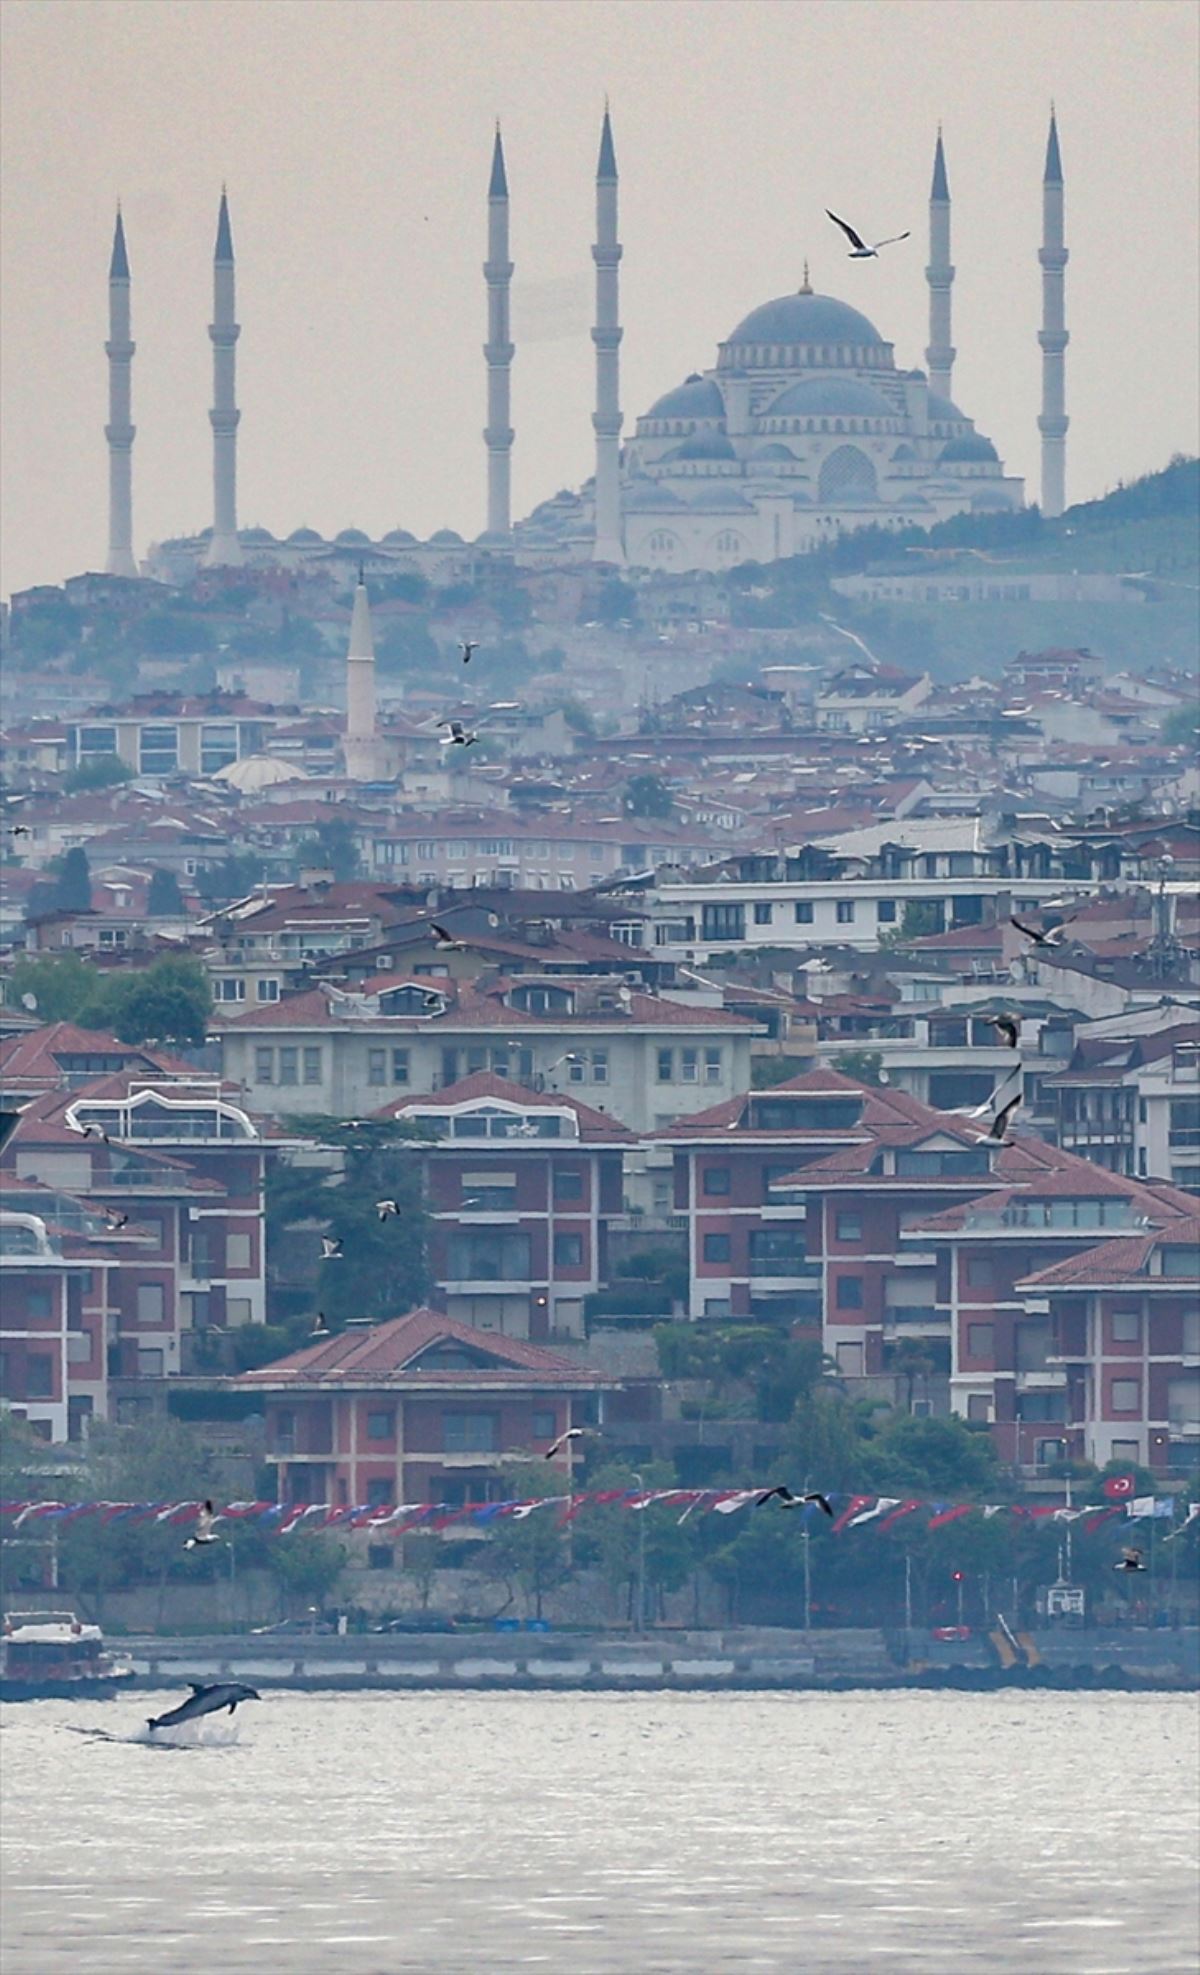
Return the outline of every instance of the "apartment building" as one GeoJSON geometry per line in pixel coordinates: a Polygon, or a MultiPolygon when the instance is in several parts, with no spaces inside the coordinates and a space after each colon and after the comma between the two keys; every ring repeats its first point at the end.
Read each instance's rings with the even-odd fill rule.
{"type": "Polygon", "coordinates": [[[59,1442],[83,1440],[91,1417],[108,1417],[108,1313],[113,1301],[113,1277],[125,1252],[138,1241],[137,1234],[111,1234],[99,1206],[53,1187],[16,1179],[11,1171],[0,1170],[0,1401],[39,1438],[59,1442]]]}
{"type": "Polygon", "coordinates": [[[1183,1020],[1150,1034],[1098,1034],[1081,1036],[1065,1070],[1046,1081],[1056,1109],[1056,1135],[1060,1144],[1111,1171],[1131,1176],[1162,1178],[1183,1189],[1200,1193],[1200,1024],[1183,1020]]]}

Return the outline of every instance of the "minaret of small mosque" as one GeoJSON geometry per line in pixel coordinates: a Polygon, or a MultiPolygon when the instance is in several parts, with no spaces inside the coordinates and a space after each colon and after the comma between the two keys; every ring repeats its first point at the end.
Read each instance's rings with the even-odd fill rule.
{"type": "Polygon", "coordinates": [[[205,561],[210,566],[237,566],[243,561],[237,534],[237,429],[240,417],[236,404],[236,345],[240,330],[236,320],[235,265],[227,198],[223,188],[220,201],[214,259],[214,318],[208,329],[213,348],[213,407],[209,413],[213,436],[214,517],[212,535],[205,561]]]}
{"type": "Polygon", "coordinates": [[[109,421],[105,429],[109,452],[109,537],[106,567],[107,573],[133,578],[139,574],[132,550],[132,447],[136,429],[131,421],[131,367],[136,345],[131,339],[130,274],[122,216],[118,206],[109,271],[109,338],[105,345],[109,369],[109,421]]]}
{"type": "Polygon", "coordinates": [[[931,392],[945,399],[951,399],[951,374],[956,353],[951,341],[951,289],[955,274],[951,259],[951,206],[941,130],[939,126],[935,152],[929,208],[929,263],[925,272],[929,290],[929,345],[925,353],[931,392]]]}
{"type": "Polygon", "coordinates": [[[1064,241],[1064,187],[1055,113],[1052,105],[1043,181],[1043,242],[1038,256],[1042,271],[1042,327],[1037,338],[1042,351],[1042,408],[1038,423],[1041,439],[1041,509],[1046,518],[1061,516],[1065,507],[1065,439],[1069,421],[1065,413],[1065,350],[1070,337],[1065,327],[1065,269],[1069,256],[1064,241]]]}
{"type": "Polygon", "coordinates": [[[483,349],[487,368],[487,425],[484,434],[488,455],[487,529],[490,534],[508,535],[511,524],[511,452],[514,436],[510,421],[510,374],[514,350],[510,332],[510,288],[514,265],[509,258],[509,198],[500,126],[496,124],[488,197],[488,254],[483,270],[488,293],[488,340],[483,349]]]}
{"type": "Polygon", "coordinates": [[[358,582],[355,588],[347,658],[346,701],[346,721],[343,751],[345,771],[349,779],[372,780],[376,771],[377,737],[375,659],[369,602],[363,569],[360,565],[358,582]]]}
{"type": "Polygon", "coordinates": [[[596,322],[591,334],[596,353],[596,407],[592,419],[596,442],[595,497],[595,535],[592,559],[607,563],[624,563],[620,478],[620,436],[623,418],[619,405],[619,348],[622,336],[619,320],[619,265],[623,252],[618,240],[618,177],[609,111],[605,105],[596,178],[596,242],[592,250],[596,271],[596,322]]]}

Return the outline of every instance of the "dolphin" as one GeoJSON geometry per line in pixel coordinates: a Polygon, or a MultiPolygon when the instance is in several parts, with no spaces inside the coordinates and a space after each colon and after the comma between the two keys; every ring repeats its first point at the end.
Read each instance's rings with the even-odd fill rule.
{"type": "Polygon", "coordinates": [[[231,1715],[242,1701],[261,1698],[258,1692],[249,1686],[234,1682],[207,1684],[192,1681],[188,1683],[192,1693],[180,1705],[156,1718],[148,1718],[147,1725],[152,1732],[162,1727],[176,1725],[227,1708],[231,1715]]]}

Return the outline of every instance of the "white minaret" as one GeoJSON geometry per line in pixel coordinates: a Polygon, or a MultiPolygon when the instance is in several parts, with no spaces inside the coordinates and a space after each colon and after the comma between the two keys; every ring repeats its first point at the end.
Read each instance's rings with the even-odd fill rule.
{"type": "Polygon", "coordinates": [[[509,260],[509,199],[500,127],[497,121],[488,196],[488,256],[483,268],[488,294],[488,340],[484,347],[487,370],[487,425],[484,436],[488,452],[487,526],[489,534],[508,535],[511,523],[511,451],[514,435],[510,422],[510,373],[514,350],[510,335],[510,287],[514,264],[509,260]]]}
{"type": "Polygon", "coordinates": [[[362,566],[355,591],[347,657],[346,721],[343,753],[346,773],[350,779],[373,780],[377,749],[375,660],[369,602],[362,566]]]}
{"type": "Polygon", "coordinates": [[[951,343],[951,289],[955,274],[951,259],[951,208],[941,129],[939,125],[934,161],[929,210],[929,263],[925,272],[929,290],[929,346],[925,353],[931,392],[946,399],[952,398],[951,375],[956,352],[951,343]]]}
{"type": "Polygon", "coordinates": [[[1042,271],[1043,320],[1038,339],[1042,352],[1042,411],[1038,421],[1041,438],[1041,510],[1047,518],[1059,517],[1065,509],[1065,438],[1069,422],[1065,412],[1065,351],[1069,338],[1065,325],[1065,269],[1069,255],[1064,243],[1064,190],[1055,113],[1052,106],[1043,182],[1043,243],[1038,256],[1042,271]]]}
{"type": "Polygon", "coordinates": [[[243,561],[237,534],[236,437],[240,414],[236,406],[236,345],[240,330],[236,321],[235,266],[227,199],[223,188],[221,196],[214,259],[214,319],[208,330],[213,347],[214,398],[210,418],[213,436],[214,516],[212,537],[205,560],[209,566],[236,566],[243,561]]]}
{"type": "Polygon", "coordinates": [[[136,430],[131,421],[131,366],[136,347],[131,338],[130,275],[121,210],[118,206],[109,273],[109,339],[105,345],[109,368],[109,421],[105,429],[109,452],[109,540],[106,565],[107,573],[134,578],[139,574],[132,550],[132,446],[136,430]]]}
{"type": "Polygon", "coordinates": [[[592,250],[596,271],[596,325],[591,332],[596,354],[596,408],[592,420],[596,438],[595,533],[593,560],[622,565],[624,561],[621,510],[620,469],[619,347],[623,333],[619,325],[619,264],[623,253],[618,241],[618,177],[609,112],[606,104],[603,121],[596,180],[596,243],[592,250]]]}

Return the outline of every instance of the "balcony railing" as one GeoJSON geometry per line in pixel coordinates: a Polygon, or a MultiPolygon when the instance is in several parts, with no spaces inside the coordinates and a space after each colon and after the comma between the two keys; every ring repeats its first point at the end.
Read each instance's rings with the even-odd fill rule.
{"type": "Polygon", "coordinates": [[[764,1278],[817,1279],[820,1273],[820,1265],[809,1261],[805,1255],[790,1256],[750,1257],[749,1272],[751,1279],[764,1278]]]}
{"type": "Polygon", "coordinates": [[[949,1311],[935,1306],[906,1305],[885,1308],[884,1315],[885,1324],[904,1326],[919,1325],[927,1326],[932,1325],[949,1326],[949,1311]]]}

